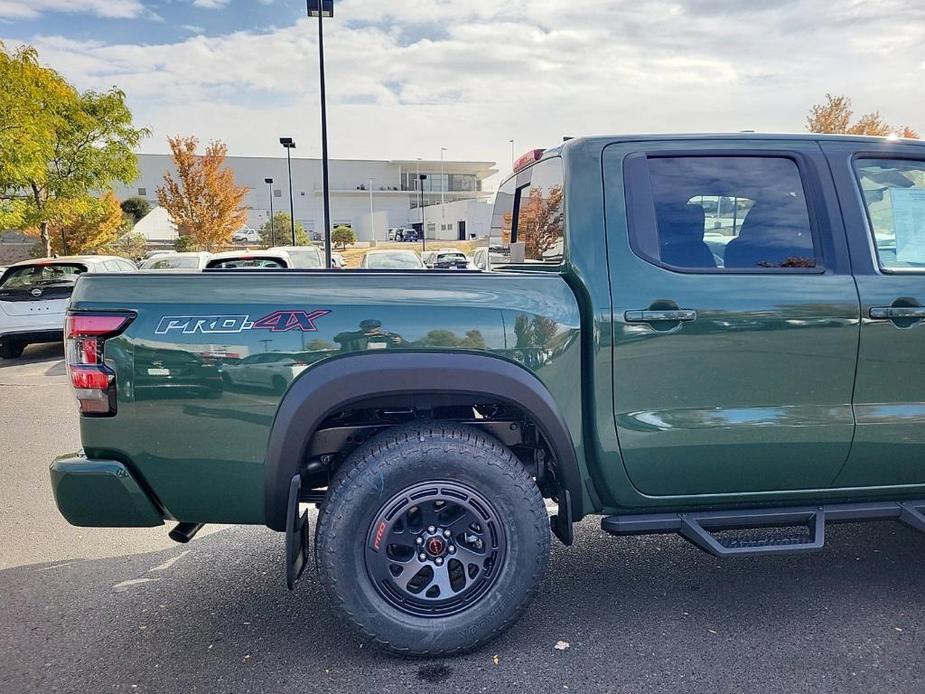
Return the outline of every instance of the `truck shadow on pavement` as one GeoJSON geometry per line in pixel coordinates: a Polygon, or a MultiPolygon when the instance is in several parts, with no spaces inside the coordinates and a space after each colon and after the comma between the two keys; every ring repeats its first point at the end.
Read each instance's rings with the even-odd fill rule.
{"type": "Polygon", "coordinates": [[[925,554],[925,536],[892,523],[832,527],[826,551],[813,556],[720,560],[704,555],[674,536],[616,539],[604,535],[593,518],[579,525],[576,547],[555,546],[548,575],[534,604],[511,631],[478,652],[447,660],[406,660],[385,655],[358,640],[334,611],[310,565],[294,593],[284,589],[282,537],[264,528],[231,527],[165,551],[107,559],[23,566],[0,571],[4,619],[0,620],[0,645],[5,653],[0,691],[129,692],[424,691],[438,684],[442,691],[830,691],[915,690],[925,678],[925,583],[921,569],[925,554]]]}

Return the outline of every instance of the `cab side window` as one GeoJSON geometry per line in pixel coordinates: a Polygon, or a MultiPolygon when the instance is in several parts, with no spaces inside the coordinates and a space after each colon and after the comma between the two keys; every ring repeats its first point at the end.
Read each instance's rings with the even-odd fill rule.
{"type": "Polygon", "coordinates": [[[785,157],[733,156],[651,157],[645,161],[655,216],[655,229],[648,229],[638,224],[631,224],[636,253],[657,264],[688,271],[744,271],[813,269],[822,267],[821,253],[814,239],[803,183],[796,162],[785,157]],[[640,235],[654,233],[658,238],[639,240],[640,235]]]}
{"type": "Polygon", "coordinates": [[[888,271],[918,270],[925,271],[925,162],[911,160],[859,159],[854,164],[866,208],[874,245],[881,269],[888,271]]]}
{"type": "Polygon", "coordinates": [[[554,157],[537,163],[503,183],[497,194],[493,213],[490,246],[491,265],[506,262],[520,262],[520,254],[524,262],[562,264],[565,240],[564,190],[561,159],[554,157]]]}

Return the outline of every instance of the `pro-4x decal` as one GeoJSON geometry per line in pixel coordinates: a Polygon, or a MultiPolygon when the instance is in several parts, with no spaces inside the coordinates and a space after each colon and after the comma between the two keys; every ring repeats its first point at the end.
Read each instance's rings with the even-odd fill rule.
{"type": "Polygon", "coordinates": [[[268,330],[272,332],[286,332],[290,331],[317,332],[316,320],[330,313],[330,311],[321,309],[309,310],[296,309],[298,310],[278,310],[252,321],[247,314],[192,316],[163,316],[155,330],[155,335],[165,335],[174,332],[185,334],[235,334],[250,330],[268,330]]]}

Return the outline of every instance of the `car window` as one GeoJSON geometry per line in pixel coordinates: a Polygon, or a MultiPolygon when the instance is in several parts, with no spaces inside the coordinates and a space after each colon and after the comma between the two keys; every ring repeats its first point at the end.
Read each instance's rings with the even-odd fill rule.
{"type": "Polygon", "coordinates": [[[47,263],[9,268],[3,276],[0,288],[5,289],[19,289],[46,286],[58,284],[73,284],[79,275],[87,271],[87,267],[80,264],[47,263]]]}
{"type": "Polygon", "coordinates": [[[492,218],[490,244],[516,262],[521,253],[524,261],[562,264],[565,236],[564,191],[561,158],[554,157],[539,162],[504,182],[496,195],[492,218]]]}
{"type": "Polygon", "coordinates": [[[874,159],[859,159],[854,164],[867,212],[874,245],[880,266],[883,270],[925,270],[925,161],[874,159]]]}
{"type": "Polygon", "coordinates": [[[198,269],[200,260],[198,256],[183,256],[179,257],[173,256],[154,258],[144,263],[142,269],[160,270],[173,269],[198,269]]]}
{"type": "Polygon", "coordinates": [[[303,249],[292,249],[287,251],[293,262],[293,267],[300,269],[310,269],[323,267],[323,262],[321,254],[318,249],[313,247],[303,249]]]}
{"type": "Polygon", "coordinates": [[[215,259],[209,262],[207,268],[218,269],[281,269],[287,267],[285,261],[279,258],[261,257],[244,257],[240,258],[215,259]]]}
{"type": "Polygon", "coordinates": [[[797,163],[787,157],[697,156],[691,157],[649,157],[646,163],[656,226],[650,230],[636,221],[630,226],[636,252],[648,260],[674,268],[690,270],[719,270],[812,269],[822,266],[821,254],[814,239],[802,181],[797,163]],[[646,234],[655,234],[656,239],[639,239],[646,234]]]}
{"type": "Polygon", "coordinates": [[[411,252],[402,252],[400,253],[372,253],[367,256],[367,267],[374,269],[420,269],[422,264],[417,255],[411,252]]]}

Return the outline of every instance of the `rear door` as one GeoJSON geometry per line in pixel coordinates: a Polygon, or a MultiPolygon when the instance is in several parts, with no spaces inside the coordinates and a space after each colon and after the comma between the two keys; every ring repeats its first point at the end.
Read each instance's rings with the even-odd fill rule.
{"type": "Polygon", "coordinates": [[[650,495],[693,495],[828,488],[848,458],[854,428],[851,399],[858,343],[859,298],[848,266],[845,236],[830,175],[819,144],[805,140],[718,140],[699,142],[630,143],[610,146],[603,152],[609,258],[614,314],[614,413],[621,452],[628,475],[638,490],[650,495]]]}
{"type": "Polygon", "coordinates": [[[871,486],[925,483],[925,297],[925,146],[884,141],[880,143],[831,142],[823,145],[834,172],[845,214],[850,251],[860,296],[862,321],[854,406],[858,429],[847,465],[835,483],[839,486],[871,486]]]}

